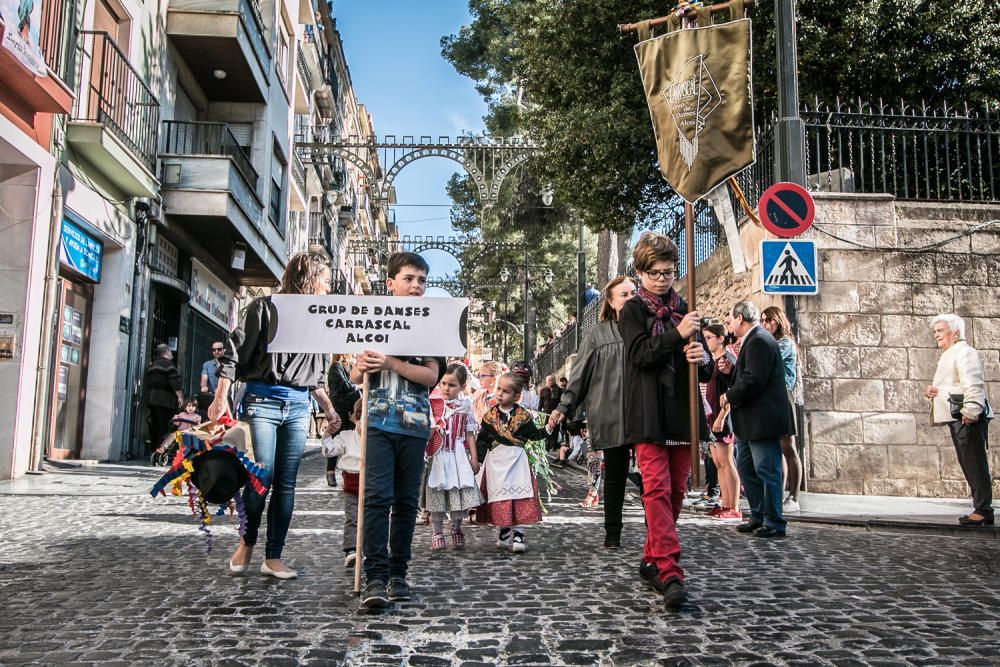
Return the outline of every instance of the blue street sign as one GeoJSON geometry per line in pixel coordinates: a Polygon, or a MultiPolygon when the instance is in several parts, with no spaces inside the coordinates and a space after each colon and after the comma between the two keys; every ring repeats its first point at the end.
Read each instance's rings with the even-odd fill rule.
{"type": "Polygon", "coordinates": [[[87,279],[96,283],[100,283],[103,254],[103,244],[97,239],[69,220],[64,218],[62,224],[59,257],[61,263],[87,279]]]}
{"type": "Polygon", "coordinates": [[[765,240],[761,242],[761,264],[763,292],[770,294],[783,294],[814,295],[818,293],[817,265],[817,256],[815,242],[811,240],[765,240]]]}

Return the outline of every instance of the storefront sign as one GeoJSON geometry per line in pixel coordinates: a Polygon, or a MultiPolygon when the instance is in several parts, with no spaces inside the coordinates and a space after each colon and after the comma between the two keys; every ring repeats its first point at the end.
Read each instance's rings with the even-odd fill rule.
{"type": "Polygon", "coordinates": [[[80,227],[67,219],[62,222],[59,256],[61,263],[86,278],[96,283],[100,283],[103,252],[103,244],[96,238],[86,232],[80,227]]]}
{"type": "Polygon", "coordinates": [[[2,47],[8,51],[27,69],[33,74],[44,77],[47,73],[43,54],[39,45],[39,31],[41,24],[41,11],[42,3],[29,0],[0,0],[0,17],[3,23],[2,47]]]}
{"type": "Polygon", "coordinates": [[[192,259],[191,281],[190,288],[190,305],[227,331],[230,327],[229,318],[233,292],[227,286],[196,259],[192,259]]]}
{"type": "Polygon", "coordinates": [[[399,356],[464,356],[469,299],[422,297],[375,297],[290,295],[277,294],[270,297],[277,310],[277,324],[275,334],[268,346],[270,352],[358,353],[368,350],[399,356]]]}

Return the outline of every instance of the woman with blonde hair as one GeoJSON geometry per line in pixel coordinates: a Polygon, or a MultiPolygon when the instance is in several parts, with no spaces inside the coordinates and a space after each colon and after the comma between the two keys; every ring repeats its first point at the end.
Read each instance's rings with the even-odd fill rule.
{"type": "MultiPolygon", "coordinates": [[[[208,409],[209,418],[216,421],[230,413],[227,397],[231,383],[237,380],[245,382],[246,390],[242,399],[243,413],[250,427],[257,463],[265,466],[272,476],[268,509],[265,558],[260,567],[260,573],[282,579],[294,579],[298,574],[282,562],[281,555],[292,517],[297,474],[309,429],[310,391],[326,414],[328,433],[340,429],[340,419],[325,391],[328,367],[327,355],[315,353],[282,353],[268,351],[268,333],[277,314],[269,296],[253,299],[247,308],[239,325],[229,336],[218,370],[219,381],[213,402],[208,409]]],[[[300,253],[290,258],[281,282],[280,293],[324,295],[330,292],[331,270],[325,258],[317,253],[300,253]]],[[[249,485],[243,492],[247,520],[245,533],[229,561],[229,569],[236,574],[247,570],[258,535],[268,493],[259,496],[249,485]]]]}
{"type": "Polygon", "coordinates": [[[602,457],[605,470],[605,548],[619,548],[622,529],[622,509],[632,447],[625,445],[622,391],[624,364],[624,345],[618,325],[618,315],[621,309],[635,294],[636,286],[628,276],[618,276],[605,285],[598,325],[590,329],[581,343],[569,380],[558,405],[549,417],[549,426],[553,428],[576,409],[583,407],[586,411],[590,442],[588,461],[590,489],[581,506],[592,507],[599,501],[600,467],[602,457]]]}

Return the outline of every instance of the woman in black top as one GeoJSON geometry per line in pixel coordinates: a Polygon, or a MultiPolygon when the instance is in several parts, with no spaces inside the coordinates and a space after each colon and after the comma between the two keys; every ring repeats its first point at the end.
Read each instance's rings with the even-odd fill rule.
{"type": "MultiPolygon", "coordinates": [[[[292,514],[297,473],[309,428],[310,390],[326,414],[328,433],[340,427],[340,420],[325,391],[328,366],[327,355],[310,353],[272,353],[268,351],[268,336],[275,313],[270,297],[260,297],[250,303],[239,326],[229,337],[218,371],[219,381],[214,400],[209,409],[209,418],[216,421],[229,413],[228,394],[231,383],[239,379],[247,383],[243,400],[243,411],[250,428],[257,462],[266,467],[272,476],[272,497],[269,504],[265,556],[260,572],[281,579],[295,578],[298,574],[282,562],[281,557],[292,514]]],[[[309,294],[324,295],[329,293],[331,272],[325,258],[317,253],[300,253],[290,259],[282,278],[280,292],[284,294],[309,294]]],[[[243,496],[247,519],[246,531],[229,562],[229,569],[235,573],[245,572],[252,556],[264,510],[266,496],[246,487],[243,496]]]]}
{"type": "MultiPolygon", "coordinates": [[[[619,315],[620,332],[624,343],[625,361],[623,391],[625,444],[634,445],[643,483],[643,500],[647,523],[647,535],[640,575],[662,594],[667,607],[678,607],[687,599],[683,583],[684,573],[679,563],[680,547],[675,525],[680,512],[691,464],[689,413],[689,375],[692,363],[700,364],[699,379],[707,382],[711,369],[711,361],[700,342],[689,340],[699,332],[699,315],[696,311],[688,312],[686,304],[672,288],[678,257],[677,247],[664,235],[646,232],[639,239],[633,251],[634,265],[642,282],[637,294],[623,306],[619,315]]],[[[702,432],[694,435],[706,441],[708,435],[702,407],[700,422],[702,432]]],[[[699,392],[698,405],[703,406],[699,392]]]]}

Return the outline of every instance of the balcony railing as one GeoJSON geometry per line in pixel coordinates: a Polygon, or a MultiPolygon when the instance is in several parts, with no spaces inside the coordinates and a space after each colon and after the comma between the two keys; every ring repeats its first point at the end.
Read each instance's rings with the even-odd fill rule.
{"type": "Polygon", "coordinates": [[[252,165],[248,152],[238,142],[227,124],[214,122],[165,121],[165,139],[163,152],[168,154],[226,156],[232,159],[237,169],[248,183],[253,191],[257,191],[258,175],[252,165]]]}
{"type": "Polygon", "coordinates": [[[299,76],[307,95],[311,96],[313,91],[313,80],[303,54],[303,49],[305,48],[305,44],[301,44],[297,51],[297,67],[299,76]]]}
{"type": "Polygon", "coordinates": [[[306,171],[303,163],[297,153],[293,152],[292,157],[292,176],[304,197],[306,190],[306,171]]]}
{"type": "Polygon", "coordinates": [[[89,77],[82,86],[86,93],[78,101],[76,119],[103,124],[136,155],[151,172],[155,171],[155,164],[160,105],[157,99],[143,81],[141,76],[131,65],[125,55],[105,32],[80,31],[80,46],[84,62],[83,72],[89,77]]]}
{"type": "Polygon", "coordinates": [[[50,0],[42,3],[42,17],[39,33],[40,46],[47,65],[57,76],[65,81],[71,58],[72,50],[69,46],[72,23],[70,19],[73,14],[73,3],[62,0],[50,0]]]}
{"type": "Polygon", "coordinates": [[[265,79],[270,80],[271,54],[264,38],[264,24],[261,16],[259,4],[254,0],[240,0],[239,14],[250,40],[254,54],[263,70],[265,79]]]}

